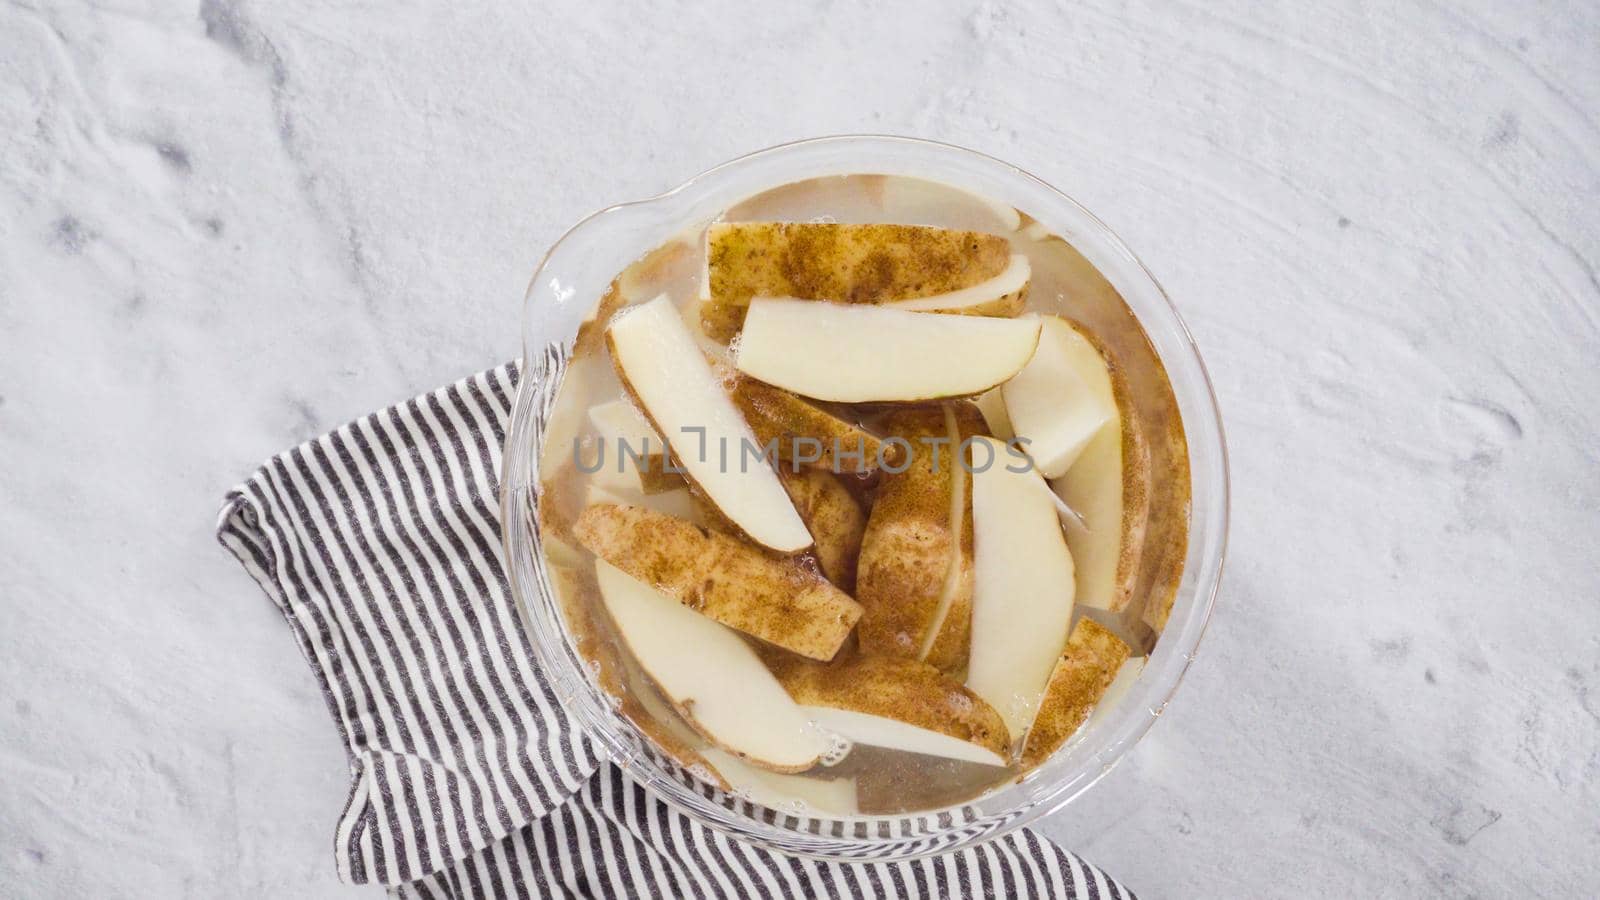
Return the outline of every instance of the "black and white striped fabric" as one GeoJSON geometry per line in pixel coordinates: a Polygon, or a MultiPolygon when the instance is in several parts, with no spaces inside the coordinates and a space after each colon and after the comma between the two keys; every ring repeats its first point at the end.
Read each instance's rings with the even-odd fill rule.
{"type": "Polygon", "coordinates": [[[620,769],[608,763],[562,710],[540,676],[504,576],[496,497],[501,447],[516,388],[517,367],[511,363],[372,414],[273,458],[225,498],[218,536],[281,611],[321,687],[350,755],[353,785],[335,830],[336,866],[346,882],[388,884],[397,896],[420,898],[558,897],[872,897],[917,898],[1019,897],[1128,898],[1133,896],[1101,872],[1024,829],[969,850],[898,864],[828,864],[783,856],[729,839],[658,802],[620,769]]]}

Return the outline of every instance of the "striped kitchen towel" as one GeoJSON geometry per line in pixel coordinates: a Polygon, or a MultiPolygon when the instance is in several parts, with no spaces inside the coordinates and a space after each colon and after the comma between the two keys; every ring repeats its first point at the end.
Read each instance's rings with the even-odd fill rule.
{"type": "Polygon", "coordinates": [[[352,786],[335,829],[335,859],[342,880],[387,884],[397,896],[423,898],[554,897],[680,897],[1131,898],[1132,894],[1095,868],[1025,829],[971,849],[896,865],[821,863],[762,850],[702,826],[655,799],[588,741],[542,680],[505,579],[496,501],[500,454],[519,374],[515,364],[507,364],[370,415],[274,457],[227,496],[218,524],[218,536],[281,611],[321,688],[349,754],[352,786]]]}

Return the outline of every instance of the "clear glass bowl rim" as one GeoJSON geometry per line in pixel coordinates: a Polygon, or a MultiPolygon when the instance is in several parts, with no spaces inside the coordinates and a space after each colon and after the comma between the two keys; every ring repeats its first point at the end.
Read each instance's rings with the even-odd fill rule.
{"type": "Polygon", "coordinates": [[[579,221],[551,246],[532,275],[523,305],[523,371],[502,451],[500,500],[507,576],[536,658],[559,701],[611,759],[667,805],[730,837],[789,854],[831,861],[901,861],[989,841],[1066,806],[1111,770],[1162,714],[1193,660],[1214,606],[1227,544],[1230,493],[1227,449],[1213,387],[1191,333],[1155,276],[1106,224],[1065,193],[1008,162],[953,144],[892,135],[837,135],[779,144],[720,164],[657,196],[607,207],[579,221]],[[553,391],[535,390],[528,369],[554,344],[572,345],[577,317],[557,335],[541,324],[552,304],[586,313],[610,277],[696,218],[685,211],[696,192],[723,196],[722,208],[766,188],[828,174],[903,174],[929,178],[899,164],[920,155],[971,173],[932,179],[1004,201],[1030,214],[1073,243],[1118,289],[1157,348],[1178,397],[1190,454],[1192,496],[1205,499],[1191,507],[1188,554],[1171,617],[1142,674],[1121,701],[1026,779],[992,791],[954,816],[883,817],[898,826],[846,837],[818,832],[814,824],[827,818],[808,814],[809,830],[797,828],[795,816],[761,814],[750,804],[729,803],[708,785],[688,785],[640,749],[645,738],[609,705],[568,640],[539,555],[532,488],[537,482],[533,421],[553,391]],[[764,182],[760,173],[804,154],[864,160],[861,166],[812,164],[764,182]],[[610,273],[599,283],[563,277],[577,249],[610,261],[585,264],[610,273]],[[655,242],[623,248],[604,242],[637,240],[640,231],[656,234],[655,242]],[[608,221],[653,210],[645,221],[613,229],[608,221]],[[999,197],[988,179],[1004,180],[1012,193],[999,197]],[[1059,228],[1046,209],[1074,222],[1074,228],[1059,228]],[[1139,288],[1145,311],[1129,295],[1129,281],[1139,288]]]}

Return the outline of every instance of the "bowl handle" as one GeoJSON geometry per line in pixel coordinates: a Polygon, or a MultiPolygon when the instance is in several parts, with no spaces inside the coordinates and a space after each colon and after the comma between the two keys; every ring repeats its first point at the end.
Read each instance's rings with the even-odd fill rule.
{"type": "Polygon", "coordinates": [[[608,207],[581,220],[552,245],[530,280],[524,299],[522,330],[524,360],[532,360],[553,342],[571,348],[581,322],[591,313],[613,279],[640,256],[640,248],[656,247],[672,233],[673,211],[663,197],[608,207]]]}

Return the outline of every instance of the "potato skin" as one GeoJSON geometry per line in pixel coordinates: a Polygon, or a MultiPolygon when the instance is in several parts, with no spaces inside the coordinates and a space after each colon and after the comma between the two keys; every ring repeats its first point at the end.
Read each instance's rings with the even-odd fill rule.
{"type": "Polygon", "coordinates": [[[780,477],[795,507],[814,539],[813,549],[822,572],[836,587],[847,593],[854,593],[859,554],[866,526],[866,516],[855,498],[836,476],[825,470],[809,468],[796,472],[781,467],[780,477]]]}
{"type": "Polygon", "coordinates": [[[858,656],[826,665],[787,654],[768,653],[763,656],[770,670],[797,703],[810,706],[825,706],[889,718],[976,744],[1006,758],[1012,741],[1001,715],[989,703],[933,666],[911,659],[876,656],[858,656]]]}
{"type": "Polygon", "coordinates": [[[1065,647],[1053,670],[1042,701],[1024,745],[1022,756],[1022,767],[1030,768],[1042,762],[1063,745],[1082,725],[1101,698],[1130,652],[1129,646],[1109,630],[1091,619],[1083,618],[1072,629],[1065,647]]]}
{"type": "Polygon", "coordinates": [[[708,230],[709,299],[701,305],[702,328],[715,340],[727,342],[739,331],[750,299],[758,295],[850,303],[871,303],[927,297],[972,286],[1001,274],[1010,260],[1010,241],[997,235],[913,225],[757,222],[716,224],[708,230]]]}
{"type": "MultiPolygon", "coordinates": [[[[839,477],[824,469],[802,468],[797,471],[785,464],[777,468],[779,478],[802,520],[813,537],[811,552],[823,574],[833,585],[848,594],[854,594],[858,560],[866,523],[866,515],[854,494],[839,477]]],[[[659,475],[642,473],[648,495],[653,487],[664,490],[687,487],[697,515],[696,521],[714,530],[736,536],[742,533],[698,488],[674,474],[659,475]]]]}
{"type": "Polygon", "coordinates": [[[858,633],[863,653],[918,658],[941,605],[948,608],[925,660],[946,673],[964,668],[970,647],[970,619],[974,586],[973,539],[970,493],[964,490],[968,474],[957,467],[953,448],[967,437],[985,432],[982,416],[974,404],[960,400],[954,403],[908,407],[891,412],[885,419],[883,428],[911,444],[912,457],[905,471],[886,475],[870,514],[863,539],[856,584],[857,598],[864,610],[858,633]],[[943,444],[936,450],[921,439],[952,438],[946,408],[955,420],[957,442],[943,444]],[[952,499],[956,490],[964,489],[958,522],[953,514],[952,499]]]}
{"type": "Polygon", "coordinates": [[[827,580],[806,558],[776,555],[738,537],[714,531],[657,511],[632,506],[599,504],[584,509],[573,529],[581,545],[621,570],[708,617],[737,630],[802,655],[824,660],[833,658],[861,615],[861,606],[827,580]]]}
{"type": "Polygon", "coordinates": [[[881,460],[895,466],[899,460],[893,446],[885,447],[877,436],[789,391],[757,380],[727,367],[720,367],[719,373],[730,396],[763,447],[776,441],[778,458],[791,463],[802,448],[809,452],[815,446],[818,458],[801,460],[803,464],[838,473],[866,474],[876,469],[881,460]]]}

